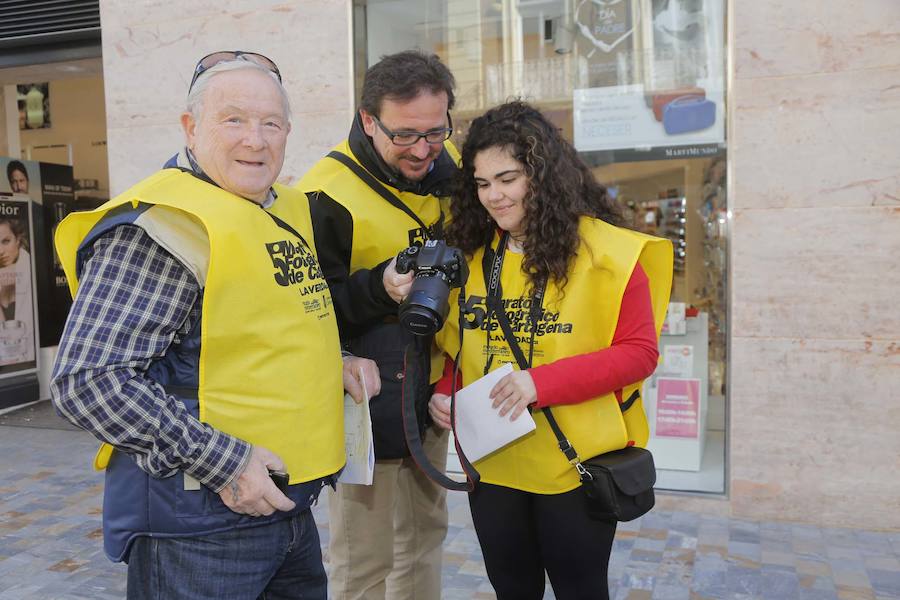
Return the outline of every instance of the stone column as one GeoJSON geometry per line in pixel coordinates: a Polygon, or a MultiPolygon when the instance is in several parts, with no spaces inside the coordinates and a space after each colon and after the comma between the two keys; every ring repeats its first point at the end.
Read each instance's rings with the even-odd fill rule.
{"type": "Polygon", "coordinates": [[[306,0],[299,2],[208,0],[175,3],[158,0],[102,0],[100,4],[103,33],[103,60],[106,97],[110,185],[113,196],[157,169],[184,145],[178,120],[197,59],[218,49],[257,51],[273,59],[280,70],[293,107],[293,124],[281,179],[284,184],[294,182],[349,131],[353,110],[351,62],[351,0],[306,0]]]}
{"type": "Polygon", "coordinates": [[[815,0],[733,0],[731,10],[733,61],[728,138],[730,206],[733,210],[731,261],[731,328],[730,387],[731,507],[733,515],[754,518],[782,518],[830,525],[875,528],[900,528],[900,477],[896,476],[900,449],[900,267],[900,3],[890,0],[823,2],[815,0]]]}

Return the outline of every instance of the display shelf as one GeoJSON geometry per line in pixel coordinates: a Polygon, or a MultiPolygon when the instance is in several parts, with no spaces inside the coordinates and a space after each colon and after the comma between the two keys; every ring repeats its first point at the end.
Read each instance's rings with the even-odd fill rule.
{"type": "Polygon", "coordinates": [[[674,250],[674,265],[676,273],[683,273],[685,268],[687,245],[686,230],[687,232],[686,198],[679,189],[674,188],[659,193],[659,197],[655,199],[640,200],[629,206],[632,225],[636,230],[653,235],[666,238],[672,241],[674,250]]]}
{"type": "Polygon", "coordinates": [[[657,480],[655,486],[657,491],[699,492],[721,494],[725,493],[725,470],[724,465],[725,449],[724,432],[718,431],[709,431],[701,462],[701,468],[697,471],[692,471],[657,469],[657,480]]]}

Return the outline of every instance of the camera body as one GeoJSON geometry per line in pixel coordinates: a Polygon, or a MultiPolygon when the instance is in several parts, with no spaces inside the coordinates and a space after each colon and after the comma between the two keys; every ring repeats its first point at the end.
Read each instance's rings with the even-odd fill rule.
{"type": "Polygon", "coordinates": [[[268,469],[269,475],[275,485],[283,494],[287,495],[289,486],[289,474],[283,471],[268,469]]]}
{"type": "Polygon", "coordinates": [[[440,330],[449,311],[448,299],[451,288],[461,287],[468,278],[468,268],[464,255],[459,249],[448,246],[443,240],[427,240],[423,246],[412,246],[400,252],[396,260],[396,272],[403,273],[414,271],[415,277],[410,292],[400,306],[398,314],[399,321],[410,332],[417,335],[431,335],[440,330]]]}

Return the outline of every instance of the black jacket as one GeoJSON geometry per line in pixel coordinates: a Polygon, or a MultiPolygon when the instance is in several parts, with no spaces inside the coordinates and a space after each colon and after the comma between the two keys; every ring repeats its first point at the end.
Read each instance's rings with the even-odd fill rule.
{"type": "MultiPolygon", "coordinates": [[[[398,306],[385,291],[382,281],[383,272],[389,261],[350,273],[354,222],[349,211],[322,191],[309,192],[315,242],[319,260],[332,294],[342,342],[354,355],[374,359],[381,370],[382,388],[380,395],[370,400],[376,460],[409,456],[403,433],[401,413],[401,386],[404,375],[403,352],[412,337],[396,321],[398,306]]],[[[403,191],[425,196],[444,196],[449,194],[450,184],[457,170],[455,163],[446,150],[437,158],[429,174],[420,182],[407,181],[394,171],[381,159],[362,127],[361,117],[357,114],[350,131],[349,140],[350,149],[365,169],[382,183],[403,191]]],[[[428,381],[428,357],[426,352],[419,355],[424,374],[422,385],[414,392],[420,421],[424,427],[427,417],[427,403],[430,396],[428,381]]],[[[390,206],[385,212],[402,218],[403,212],[390,206]]],[[[389,248],[386,253],[395,255],[403,248],[389,248]]],[[[348,169],[346,177],[356,177],[348,169]]],[[[373,201],[388,202],[373,196],[373,201]]],[[[393,225],[386,221],[385,228],[393,225]]]]}

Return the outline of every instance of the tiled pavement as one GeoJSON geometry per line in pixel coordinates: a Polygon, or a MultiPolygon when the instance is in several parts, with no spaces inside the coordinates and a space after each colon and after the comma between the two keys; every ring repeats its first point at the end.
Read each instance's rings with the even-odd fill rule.
{"type": "MultiPolygon", "coordinates": [[[[640,520],[619,526],[610,567],[611,597],[623,600],[765,599],[816,600],[900,599],[900,533],[883,533],[771,522],[756,522],[683,512],[654,511],[640,520]]],[[[44,405],[0,419],[0,600],[108,600],[124,598],[125,567],[109,563],[101,551],[99,508],[103,477],[88,467],[95,445],[90,437],[59,422],[44,405]]],[[[493,598],[463,495],[451,493],[451,528],[445,545],[444,598],[453,600],[493,598]]],[[[323,541],[328,541],[327,514],[321,507],[316,510],[323,541]]]]}

